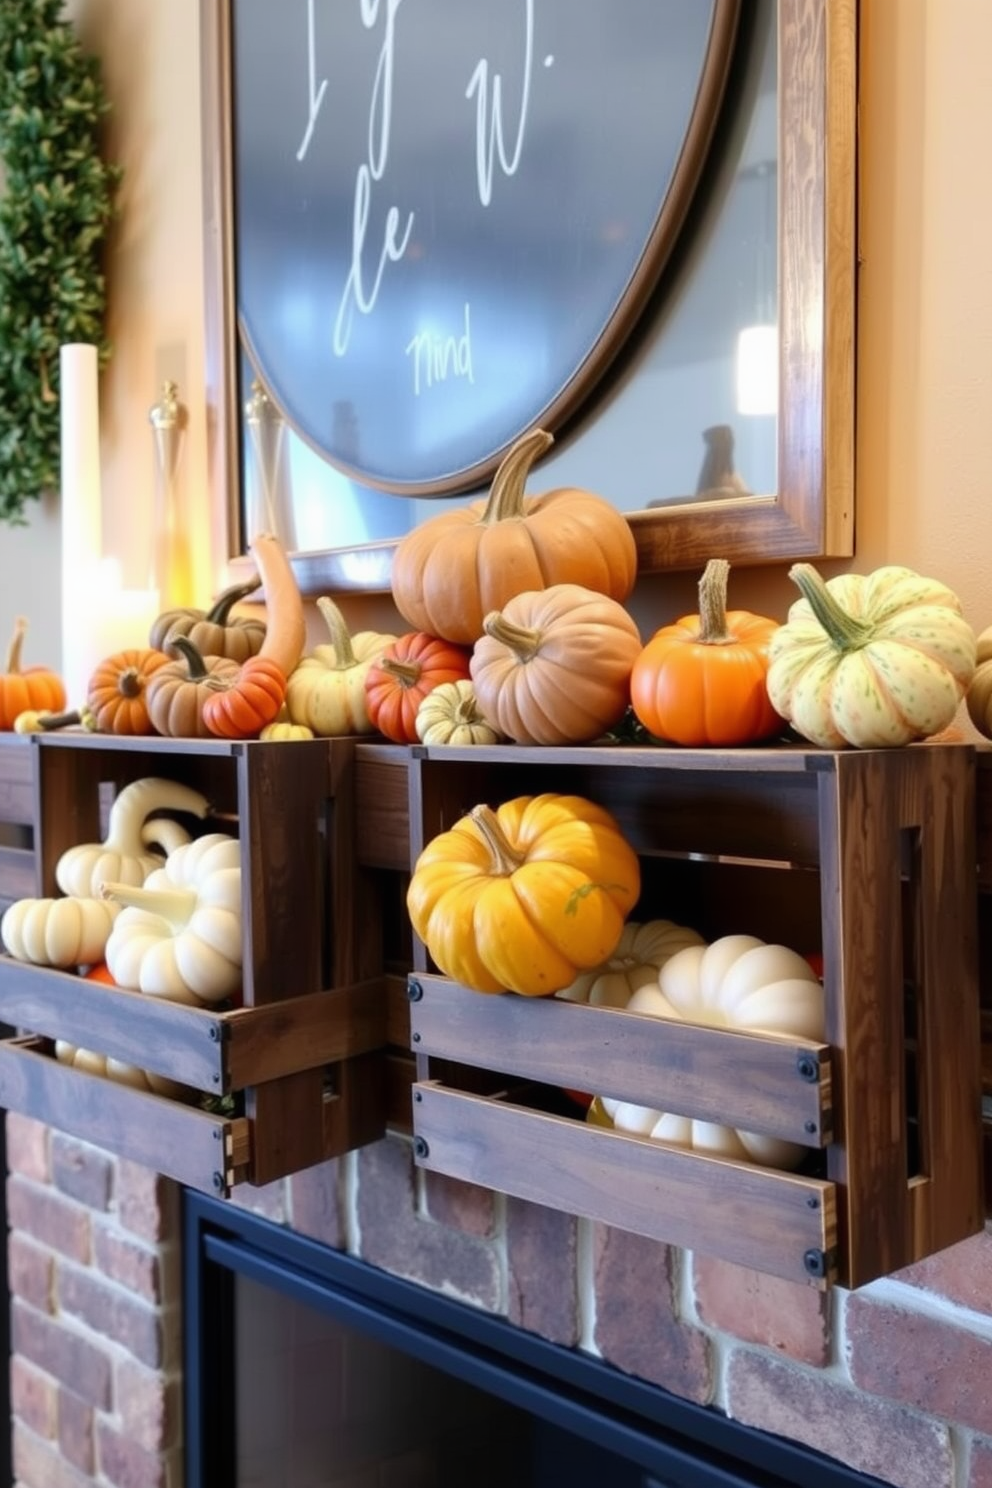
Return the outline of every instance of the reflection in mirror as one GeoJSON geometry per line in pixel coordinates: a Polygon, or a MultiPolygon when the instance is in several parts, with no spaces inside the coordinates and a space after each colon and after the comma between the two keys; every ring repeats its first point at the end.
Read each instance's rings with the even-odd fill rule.
{"type": "MultiPolygon", "coordinates": [[[[534,491],[570,484],[598,491],[630,515],[643,571],[697,565],[716,549],[735,562],[850,552],[853,458],[853,235],[856,0],[746,0],[717,130],[682,230],[649,303],[594,392],[556,431],[556,443],[529,483],[534,491]]],[[[208,295],[213,285],[212,345],[222,418],[237,434],[224,453],[235,551],[262,521],[280,531],[310,592],[320,588],[386,589],[394,539],[446,505],[464,505],[489,483],[451,496],[393,495],[365,484],[333,465],[299,436],[251,360],[249,336],[234,349],[236,294],[229,205],[229,88],[208,92],[208,210],[228,232],[221,257],[208,255],[208,295]]],[[[346,454],[358,431],[348,399],[333,403],[334,445],[346,454]]],[[[205,37],[223,71],[224,26],[205,37]]]]}

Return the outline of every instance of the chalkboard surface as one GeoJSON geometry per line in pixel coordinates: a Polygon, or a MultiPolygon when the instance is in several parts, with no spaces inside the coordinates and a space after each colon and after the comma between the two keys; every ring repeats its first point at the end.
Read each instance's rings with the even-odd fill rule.
{"type": "Polygon", "coordinates": [[[344,0],[232,0],[233,167],[238,324],[243,348],[288,425],[335,466],[369,484],[400,495],[450,493],[475,488],[518,434],[538,422],[553,429],[585,400],[628,334],[675,241],[708,147],[734,38],[737,0],[344,0]]]}

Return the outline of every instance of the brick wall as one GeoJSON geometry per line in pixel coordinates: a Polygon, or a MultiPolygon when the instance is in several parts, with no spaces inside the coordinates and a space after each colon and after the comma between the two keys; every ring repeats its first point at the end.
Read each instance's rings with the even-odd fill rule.
{"type": "MultiPolygon", "coordinates": [[[[349,1250],[376,1265],[499,1314],[558,1343],[583,1348],[693,1401],[714,1404],[740,1420],[797,1439],[901,1488],[992,1488],[992,1231],[856,1293],[820,1293],[414,1169],[409,1141],[395,1137],[266,1189],[239,1191],[234,1201],[328,1245],[349,1250]]],[[[13,1430],[17,1488],[73,1488],[92,1482],[117,1488],[182,1488],[180,1397],[180,1295],[177,1190],[156,1176],[22,1117],[8,1118],[13,1430]]]]}

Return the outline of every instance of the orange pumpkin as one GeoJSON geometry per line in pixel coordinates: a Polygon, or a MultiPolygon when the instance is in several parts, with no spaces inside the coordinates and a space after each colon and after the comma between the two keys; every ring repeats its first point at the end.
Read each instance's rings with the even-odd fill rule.
{"type": "Polygon", "coordinates": [[[771,703],[767,692],[768,645],[779,624],[772,619],[745,611],[726,611],[728,564],[720,558],[709,561],[699,584],[700,610],[658,630],[635,661],[630,678],[633,712],[646,729],[655,737],[689,747],[732,746],[758,742],[779,734],[786,725],[771,703]]]}
{"type": "Polygon", "coordinates": [[[153,734],[155,730],[148,713],[146,691],[148,681],[162,667],[169,664],[169,656],[151,648],[135,648],[120,651],[103,660],[90,677],[87,689],[87,703],[95,718],[97,732],[139,736],[153,734]]]}
{"type": "Polygon", "coordinates": [[[416,716],[421,701],[435,688],[444,683],[469,679],[469,651],[424,632],[411,632],[401,637],[385,649],[378,663],[371,666],[365,676],[366,708],[371,725],[395,743],[417,743],[416,716]]]}
{"type": "Polygon", "coordinates": [[[552,435],[537,429],[517,440],[496,472],[488,499],[445,512],[425,521],[399,542],[393,559],[391,584],[394,603],[410,626],[460,644],[471,645],[481,636],[484,618],[519,593],[572,582],[622,602],[631,592],[636,577],[637,553],[632,531],[625,517],[603,497],[567,486],[525,499],[524,485],[533,461],[552,444],[552,435]]]}
{"type": "Polygon", "coordinates": [[[242,664],[236,676],[227,679],[213,672],[213,680],[220,685],[202,704],[202,721],[212,735],[233,739],[252,738],[275,719],[285,700],[288,680],[280,666],[271,658],[259,653],[242,664]]]}
{"type": "Polygon", "coordinates": [[[630,672],[643,644],[635,622],[619,602],[579,586],[564,584],[517,596],[485,620],[485,634],[476,642],[471,659],[471,674],[481,712],[498,731],[518,743],[556,745],[589,742],[622,719],[628,706],[630,672]]]}
{"type": "Polygon", "coordinates": [[[0,730],[12,730],[17,716],[29,709],[40,712],[57,712],[65,708],[66,696],[64,686],[57,674],[47,667],[35,666],[21,669],[21,654],[28,621],[18,616],[8,649],[5,670],[0,676],[0,730]]]}

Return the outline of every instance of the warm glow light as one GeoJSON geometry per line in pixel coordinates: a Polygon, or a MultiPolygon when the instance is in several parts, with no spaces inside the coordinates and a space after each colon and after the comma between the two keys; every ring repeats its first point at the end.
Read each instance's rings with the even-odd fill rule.
{"type": "Polygon", "coordinates": [[[778,410],[778,369],[779,347],[777,325],[752,325],[741,330],[738,337],[736,367],[736,395],[737,411],[743,415],[775,415],[778,410]]]}

